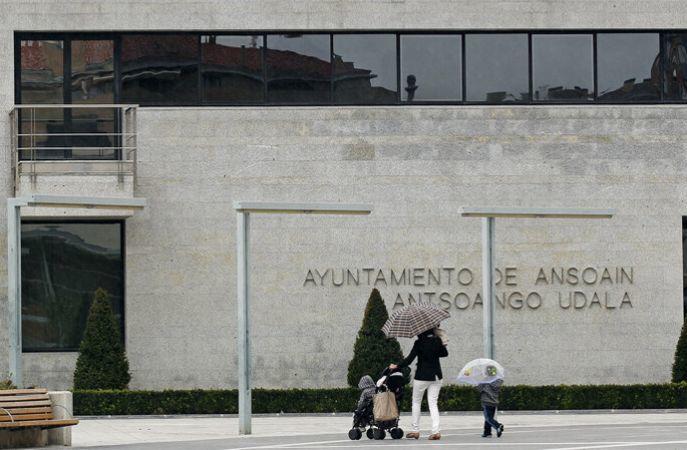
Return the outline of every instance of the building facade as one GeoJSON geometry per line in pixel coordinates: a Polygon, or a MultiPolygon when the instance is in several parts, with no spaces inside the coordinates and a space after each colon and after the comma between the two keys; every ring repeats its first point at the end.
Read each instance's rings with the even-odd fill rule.
{"type": "MultiPolygon", "coordinates": [[[[251,223],[250,272],[255,387],[325,387],[345,385],[347,366],[370,290],[378,287],[390,311],[416,301],[431,301],[449,310],[450,355],[443,366],[447,379],[482,352],[482,325],[480,221],[459,216],[461,205],[616,209],[612,220],[497,220],[496,358],[509,370],[509,382],[522,384],[653,383],[669,381],[674,351],[683,321],[683,217],[687,215],[685,124],[687,117],[687,4],[665,0],[656,2],[427,0],[380,1],[49,1],[8,0],[0,18],[0,186],[2,199],[31,194],[58,194],[147,199],[143,211],[58,208],[22,209],[22,340],[25,384],[70,388],[79,343],[93,290],[106,288],[121,326],[132,373],[132,389],[236,387],[236,201],[348,202],[373,204],[374,213],[366,217],[260,216],[251,223]]],[[[0,317],[7,322],[7,246],[0,239],[0,317]]],[[[8,329],[0,326],[0,377],[9,370],[8,329]]],[[[1,215],[0,236],[7,233],[6,216],[1,215]]]]}

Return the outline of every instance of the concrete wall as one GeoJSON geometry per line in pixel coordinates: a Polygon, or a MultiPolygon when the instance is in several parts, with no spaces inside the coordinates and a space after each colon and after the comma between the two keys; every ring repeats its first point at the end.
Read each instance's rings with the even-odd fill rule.
{"type": "MultiPolygon", "coordinates": [[[[544,304],[536,310],[498,309],[497,354],[517,383],[666,382],[682,317],[681,214],[685,214],[684,155],[682,128],[687,111],[678,107],[410,108],[328,108],[144,110],[141,115],[140,195],[150,199],[150,208],[128,221],[127,343],[136,387],[230,386],[235,378],[234,345],[234,219],[230,204],[234,200],[356,201],[374,203],[375,213],[369,218],[259,217],[252,224],[252,308],[257,386],[340,386],[371,286],[316,286],[305,282],[308,269],[344,268],[471,267],[476,280],[461,290],[444,282],[440,288],[378,286],[391,308],[397,292],[440,291],[475,293],[479,292],[479,220],[458,218],[460,205],[501,205],[618,208],[618,215],[610,221],[500,221],[497,226],[498,266],[517,266],[518,286],[509,290],[541,292],[544,304]],[[634,267],[633,284],[591,287],[534,285],[539,267],[634,267]],[[633,306],[613,310],[597,305],[577,310],[560,308],[556,292],[576,290],[609,292],[616,307],[627,290],[633,306]]],[[[459,310],[454,304],[447,328],[453,339],[445,373],[455,374],[463,363],[481,353],[481,307],[459,310]]]]}
{"type": "MultiPolygon", "coordinates": [[[[498,265],[518,267],[518,290],[542,292],[542,306],[535,310],[497,309],[497,356],[510,370],[513,383],[666,382],[682,317],[681,217],[685,212],[683,129],[687,112],[683,107],[487,107],[147,109],[140,111],[139,196],[148,198],[151,206],[127,221],[127,347],[135,388],[227,387],[235,385],[235,288],[233,199],[373,202],[376,214],[366,218],[262,217],[254,222],[252,287],[256,386],[337,386],[344,383],[347,363],[371,286],[325,287],[304,283],[308,269],[344,268],[465,267],[472,269],[476,281],[461,290],[474,299],[479,289],[479,221],[457,218],[460,205],[615,207],[620,213],[609,222],[533,221],[500,221],[497,226],[498,265]],[[633,267],[633,285],[603,286],[617,305],[628,290],[633,306],[612,310],[597,305],[584,309],[561,309],[556,293],[578,290],[577,286],[534,285],[538,267],[633,267]]],[[[257,1],[33,2],[12,0],[3,4],[0,35],[0,150],[6,169],[0,172],[0,192],[10,195],[8,112],[13,102],[12,37],[13,30],[465,28],[680,28],[687,9],[686,2],[504,1],[257,1]]],[[[453,340],[444,373],[454,376],[464,361],[480,355],[481,307],[460,310],[453,304],[447,328],[453,340]]],[[[27,384],[46,384],[53,389],[70,387],[74,355],[26,354],[27,384]]],[[[397,293],[425,291],[425,287],[391,287],[378,284],[391,309],[397,293]]],[[[6,273],[0,269],[0,318],[6,315],[6,273]]],[[[0,375],[7,368],[5,328],[0,326],[0,375]]],[[[0,238],[0,268],[5,267],[6,243],[0,238]]],[[[0,213],[0,237],[6,233],[5,216],[0,213]]],[[[441,286],[439,291],[459,292],[455,286],[441,286]]]]}
{"type": "Polygon", "coordinates": [[[126,0],[118,2],[98,0],[34,2],[29,0],[4,0],[4,27],[22,30],[44,30],[75,29],[79,30],[118,29],[274,29],[435,28],[488,29],[513,28],[684,28],[684,17],[687,7],[683,2],[671,0],[655,0],[644,2],[633,0],[619,0],[611,2],[592,0],[393,0],[386,1],[366,0],[262,0],[247,2],[240,0],[208,0],[201,2],[193,0],[126,0]]]}

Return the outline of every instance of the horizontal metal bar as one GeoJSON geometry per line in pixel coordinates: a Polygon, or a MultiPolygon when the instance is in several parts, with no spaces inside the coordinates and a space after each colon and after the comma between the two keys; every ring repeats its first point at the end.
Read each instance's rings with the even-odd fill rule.
{"type": "Polygon", "coordinates": [[[84,208],[129,208],[140,209],[145,207],[147,203],[145,198],[121,198],[68,196],[34,194],[24,197],[20,197],[15,200],[24,201],[27,206],[54,206],[84,208]]]}
{"type": "Polygon", "coordinates": [[[115,109],[134,108],[138,108],[138,105],[134,104],[18,104],[13,106],[13,109],[115,109]]]}
{"type": "Polygon", "coordinates": [[[17,133],[16,136],[21,137],[37,137],[41,136],[45,137],[58,136],[83,136],[116,137],[120,137],[122,136],[127,137],[136,136],[136,133],[17,133]]]}
{"type": "Polygon", "coordinates": [[[617,212],[612,209],[585,209],[563,208],[528,208],[506,207],[461,207],[459,211],[462,217],[493,217],[516,218],[569,218],[574,219],[578,218],[591,219],[604,219],[613,217],[617,212]]]}
{"type": "Polygon", "coordinates": [[[18,147],[17,150],[20,151],[27,151],[34,150],[38,151],[47,150],[101,150],[135,150],[136,147],[127,146],[123,147],[119,146],[114,147],[89,147],[81,146],[61,147],[57,147],[51,146],[49,147],[18,147]]]}
{"type": "Polygon", "coordinates": [[[132,159],[44,159],[39,159],[31,161],[26,159],[19,161],[19,165],[30,164],[48,165],[53,164],[91,164],[95,163],[106,164],[123,164],[128,163],[133,164],[134,160],[132,159]]]}
{"type": "Polygon", "coordinates": [[[337,214],[366,215],[371,213],[373,209],[372,205],[364,204],[312,203],[290,203],[268,202],[250,202],[236,201],[233,208],[238,211],[257,213],[281,213],[304,214],[337,214]]]}
{"type": "Polygon", "coordinates": [[[38,175],[47,176],[77,176],[81,175],[98,176],[127,176],[133,177],[133,170],[115,171],[69,171],[58,170],[54,171],[38,171],[34,173],[28,172],[20,172],[19,177],[29,177],[38,175]]]}

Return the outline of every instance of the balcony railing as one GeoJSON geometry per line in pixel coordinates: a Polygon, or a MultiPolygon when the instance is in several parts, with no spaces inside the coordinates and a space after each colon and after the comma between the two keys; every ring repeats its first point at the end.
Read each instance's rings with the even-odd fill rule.
{"type": "Polygon", "coordinates": [[[34,182],[39,175],[113,175],[123,181],[126,176],[132,176],[135,184],[136,174],[137,127],[137,105],[104,105],[100,104],[78,105],[54,104],[56,105],[16,105],[10,113],[12,128],[12,142],[11,149],[15,189],[19,185],[21,176],[28,175],[34,182]]]}

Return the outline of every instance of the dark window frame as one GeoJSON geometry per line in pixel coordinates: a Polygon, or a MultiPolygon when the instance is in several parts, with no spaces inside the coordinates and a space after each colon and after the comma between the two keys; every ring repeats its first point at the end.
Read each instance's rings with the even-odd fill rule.
{"type": "Polygon", "coordinates": [[[15,69],[15,104],[22,104],[21,97],[21,41],[26,40],[60,40],[64,41],[63,68],[64,79],[63,88],[63,98],[64,104],[72,104],[71,96],[71,92],[66,81],[71,75],[71,42],[75,40],[79,41],[86,40],[113,40],[113,67],[115,80],[114,85],[114,103],[120,103],[121,77],[121,37],[122,33],[59,33],[55,32],[45,33],[37,32],[23,33],[15,32],[15,53],[14,57],[15,69]]]}
{"type": "MultiPolygon", "coordinates": [[[[435,30],[421,29],[401,30],[397,29],[357,30],[320,29],[306,30],[283,29],[223,30],[163,31],[131,30],[116,32],[97,33],[83,32],[57,32],[15,31],[15,103],[21,103],[20,81],[20,56],[18,41],[25,39],[86,39],[111,38],[115,39],[115,102],[119,104],[121,93],[121,38],[126,35],[144,34],[173,35],[189,34],[198,36],[198,89],[196,103],[140,104],[141,107],[253,107],[316,106],[322,107],[389,106],[457,105],[464,106],[522,106],[537,105],[560,106],[583,105],[643,105],[666,104],[687,104],[687,100],[675,100],[665,99],[663,72],[665,68],[664,39],[667,34],[687,32],[679,29],[548,29],[534,30],[505,28],[497,30],[469,30],[447,29],[435,30]],[[262,35],[265,43],[267,34],[330,34],[330,50],[333,50],[333,35],[338,34],[396,34],[397,98],[394,103],[365,103],[335,104],[332,91],[329,103],[297,103],[283,104],[267,103],[267,92],[264,93],[264,103],[244,103],[204,102],[202,92],[200,36],[209,35],[262,35]],[[530,100],[525,102],[499,103],[466,101],[466,91],[465,36],[472,34],[512,34],[523,33],[528,34],[528,59],[530,90],[530,100]],[[624,102],[610,101],[598,101],[598,55],[596,43],[597,35],[603,33],[658,34],[658,55],[662,74],[660,82],[661,100],[624,102]],[[400,36],[413,34],[432,35],[450,34],[462,36],[462,77],[463,89],[461,101],[414,101],[410,103],[401,101],[400,84],[400,36]],[[532,93],[532,36],[539,34],[588,34],[592,36],[593,44],[594,97],[591,101],[578,102],[534,101],[532,93]]],[[[263,68],[266,78],[265,53],[263,49],[263,68]]],[[[72,56],[65,54],[65,61],[72,56]]],[[[331,83],[333,91],[333,72],[331,83]]],[[[265,92],[267,87],[265,79],[265,92]]]]}
{"type": "MultiPolygon", "coordinates": [[[[675,34],[687,34],[687,29],[673,29],[669,30],[662,30],[654,31],[660,34],[659,42],[660,48],[660,58],[661,76],[660,80],[661,98],[661,104],[687,104],[687,99],[673,99],[665,98],[665,78],[666,62],[668,55],[665,54],[665,45],[667,36],[675,34]]],[[[657,104],[655,102],[651,104],[657,104]]]]}
{"type": "MultiPolygon", "coordinates": [[[[357,31],[337,32],[331,32],[330,35],[331,72],[332,97],[327,105],[337,107],[366,106],[378,106],[401,105],[405,104],[401,100],[400,88],[401,90],[400,73],[401,69],[400,64],[400,35],[408,33],[390,31],[376,30],[372,32],[368,32],[363,30],[355,30],[357,31]],[[395,56],[396,74],[395,78],[396,84],[396,101],[393,103],[376,103],[336,102],[335,76],[334,53],[334,37],[337,35],[354,35],[383,35],[394,36],[395,45],[396,45],[394,52],[395,56]]],[[[437,104],[437,102],[414,102],[412,104],[437,104]]],[[[309,106],[320,106],[318,105],[306,105],[309,106]]],[[[417,35],[422,33],[413,33],[417,35]]],[[[451,34],[449,33],[440,33],[442,34],[451,34]]]]}
{"type": "Polygon", "coordinates": [[[476,31],[466,32],[463,35],[463,51],[467,52],[466,40],[466,36],[471,35],[498,34],[520,34],[526,36],[527,43],[528,61],[527,60],[528,72],[527,76],[529,89],[528,96],[529,100],[508,102],[492,102],[476,100],[467,100],[468,87],[467,80],[467,55],[463,56],[463,60],[462,75],[464,80],[464,86],[463,101],[459,104],[466,105],[479,105],[483,106],[488,105],[505,106],[509,106],[513,105],[517,106],[539,104],[540,102],[533,101],[532,78],[533,80],[532,67],[532,61],[531,42],[533,33],[522,31],[503,32],[505,31],[491,32],[480,32],[476,31]]]}
{"type": "Polygon", "coordinates": [[[594,33],[594,72],[595,94],[593,103],[598,104],[621,105],[646,104],[661,104],[666,103],[664,99],[664,68],[663,47],[665,35],[670,34],[670,31],[626,30],[622,32],[617,32],[613,30],[605,30],[594,33]],[[598,67],[598,34],[644,34],[649,35],[656,34],[658,38],[657,42],[658,46],[656,56],[658,58],[659,72],[659,85],[658,83],[659,94],[658,99],[652,101],[642,102],[622,100],[618,101],[607,101],[599,100],[598,67]]]}
{"type": "Polygon", "coordinates": [[[681,220],[682,226],[682,245],[680,249],[682,251],[683,271],[682,269],[683,277],[682,275],[683,297],[683,324],[686,317],[687,319],[687,264],[685,264],[685,241],[687,241],[687,216],[682,216],[681,220]]]}
{"type": "Polygon", "coordinates": [[[558,101],[534,100],[534,60],[531,43],[529,48],[530,70],[529,78],[532,85],[530,92],[531,104],[538,105],[580,105],[603,104],[613,104],[608,102],[597,102],[597,70],[598,64],[596,46],[596,39],[597,31],[558,30],[548,30],[544,31],[538,31],[530,32],[530,42],[532,42],[534,36],[555,35],[570,35],[589,36],[591,39],[592,86],[593,91],[590,99],[585,100],[581,99],[562,102],[558,101]]]}
{"type": "Polygon", "coordinates": [[[454,32],[448,31],[437,32],[417,30],[408,32],[404,31],[396,33],[397,44],[396,49],[397,58],[396,62],[397,68],[397,90],[398,92],[396,105],[401,106],[426,105],[464,105],[469,103],[466,100],[466,71],[465,64],[466,60],[465,51],[466,47],[465,40],[466,33],[458,31],[454,32]],[[459,91],[461,100],[414,100],[410,102],[403,100],[402,69],[402,57],[401,59],[402,49],[401,44],[403,36],[454,36],[460,38],[460,79],[459,91]]]}
{"type": "Polygon", "coordinates": [[[327,32],[309,32],[267,32],[263,33],[263,65],[264,87],[264,99],[263,103],[257,104],[253,104],[253,106],[282,107],[299,106],[334,105],[334,78],[333,39],[335,33],[327,32]],[[330,59],[329,88],[329,98],[327,103],[278,102],[271,102],[269,99],[269,69],[268,65],[269,35],[283,35],[285,34],[318,35],[328,35],[329,39],[329,55],[330,59]]]}
{"type": "MultiPolygon", "coordinates": [[[[48,220],[33,219],[29,220],[22,220],[20,225],[43,224],[120,224],[120,241],[122,280],[122,305],[120,323],[120,327],[122,343],[126,350],[126,289],[127,282],[126,277],[126,221],[122,219],[104,220],[80,219],[48,220]]],[[[39,349],[22,346],[22,353],[74,353],[79,351],[79,348],[39,349]]]]}
{"type": "MultiPolygon", "coordinates": [[[[111,40],[113,44],[113,104],[119,104],[121,92],[121,34],[108,32],[104,33],[43,33],[34,32],[30,33],[15,33],[14,49],[15,53],[14,57],[15,87],[14,91],[15,99],[15,104],[23,104],[21,97],[21,42],[25,40],[62,40],[64,45],[63,60],[63,83],[62,90],[63,104],[68,105],[74,104],[72,100],[71,79],[72,41],[103,40],[111,40]]],[[[72,125],[72,110],[66,107],[63,111],[63,120],[65,128],[70,129],[72,125]]],[[[121,128],[119,116],[115,114],[114,121],[114,129],[117,133],[121,128]]],[[[70,147],[72,143],[72,137],[65,136],[65,147],[70,147]]],[[[120,159],[120,151],[116,151],[111,159],[116,160],[120,159]]],[[[54,158],[53,160],[69,160],[78,158],[54,158]]],[[[21,124],[21,111],[19,111],[20,120],[21,124]]]]}
{"type": "MultiPolygon", "coordinates": [[[[201,91],[202,87],[202,77],[201,72],[202,58],[201,51],[202,47],[201,42],[201,36],[208,34],[216,34],[214,33],[207,33],[182,31],[176,32],[170,31],[158,32],[137,31],[125,32],[118,33],[120,50],[118,54],[119,59],[116,62],[120,69],[118,81],[120,96],[116,98],[116,103],[122,102],[123,88],[123,84],[121,81],[121,70],[122,66],[121,55],[121,50],[123,46],[122,38],[125,36],[138,35],[175,36],[181,36],[194,35],[196,39],[196,87],[195,98],[192,102],[174,103],[157,103],[153,102],[142,104],[134,102],[125,102],[125,104],[137,104],[143,107],[188,107],[211,106],[218,106],[217,104],[207,105],[202,103],[203,96],[201,91]]],[[[230,33],[221,33],[224,34],[232,34],[230,33]]],[[[236,105],[227,105],[230,106],[238,106],[236,105]]]]}
{"type": "Polygon", "coordinates": [[[266,33],[221,32],[201,32],[199,35],[199,75],[198,88],[199,102],[198,106],[207,107],[242,106],[262,106],[266,104],[267,97],[266,48],[266,33]],[[203,73],[202,67],[203,61],[203,51],[202,38],[205,36],[214,36],[218,37],[225,36],[260,36],[261,40],[261,66],[263,89],[262,98],[262,102],[229,102],[215,101],[207,100],[204,92],[203,73]]]}

